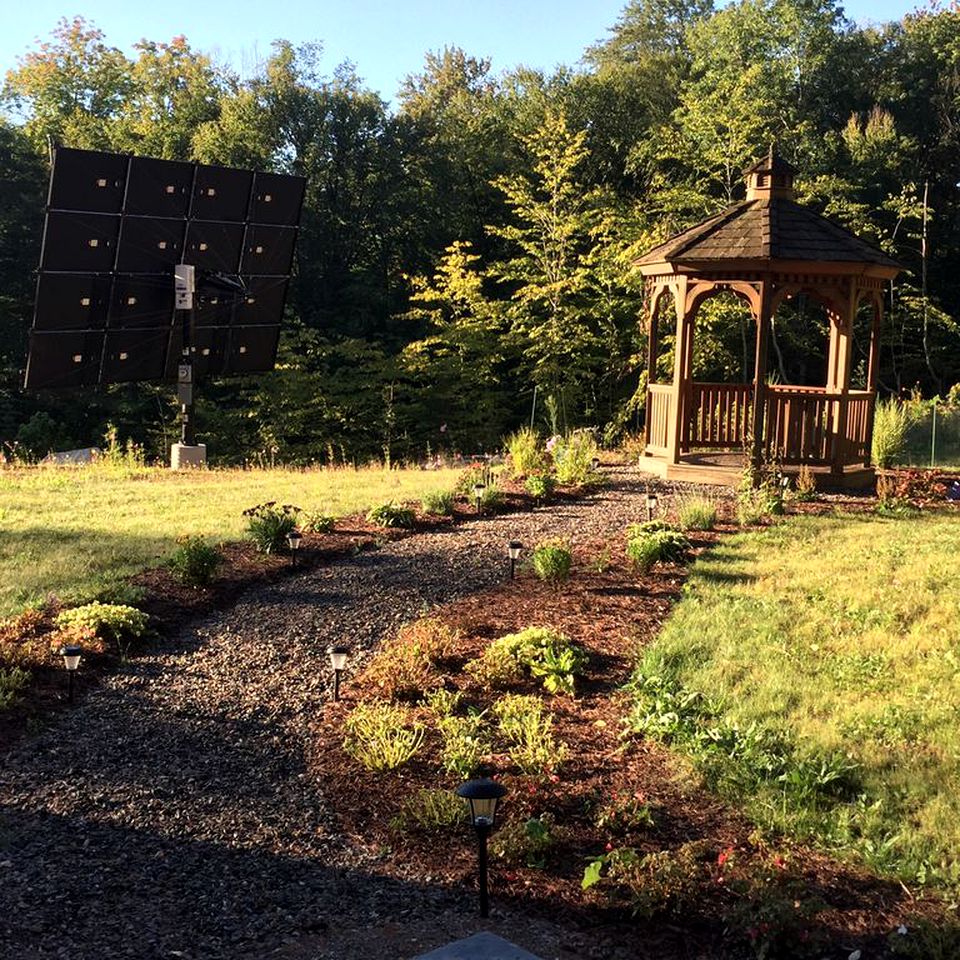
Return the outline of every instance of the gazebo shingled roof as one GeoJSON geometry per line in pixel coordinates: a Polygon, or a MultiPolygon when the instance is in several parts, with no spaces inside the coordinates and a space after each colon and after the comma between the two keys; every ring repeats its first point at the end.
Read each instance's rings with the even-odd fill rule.
{"type": "Polygon", "coordinates": [[[870,455],[884,287],[902,268],[892,258],[840,225],[793,201],[794,169],[771,148],[768,154],[746,170],[747,199],[663,242],[635,262],[647,285],[650,327],[645,461],[651,469],[668,478],[727,482],[702,469],[692,470],[699,451],[750,449],[754,465],[768,457],[786,466],[827,469],[835,480],[854,485],[871,478],[870,455]],[[698,309],[706,298],[726,289],[748,301],[756,324],[756,345],[752,384],[697,383],[693,377],[693,343],[698,309]],[[826,382],[822,388],[767,383],[767,353],[772,317],[783,300],[805,292],[825,304],[830,322],[826,382]],[[657,383],[658,307],[664,297],[673,301],[677,320],[672,383],[657,383]],[[864,390],[851,389],[854,319],[863,300],[871,304],[873,310],[864,390]]]}
{"type": "Polygon", "coordinates": [[[793,168],[772,149],[769,155],[746,170],[745,174],[783,178],[785,185],[735,203],[719,214],[676,235],[651,250],[637,261],[638,266],[668,261],[770,260],[863,263],[899,269],[899,265],[884,253],[838,224],[795,202],[792,195],[793,168]]]}

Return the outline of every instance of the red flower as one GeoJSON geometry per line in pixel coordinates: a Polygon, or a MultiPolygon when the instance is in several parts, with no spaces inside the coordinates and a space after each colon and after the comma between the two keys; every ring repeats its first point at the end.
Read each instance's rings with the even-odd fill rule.
{"type": "Polygon", "coordinates": [[[608,853],[614,849],[612,844],[613,843],[609,842],[605,845],[605,849],[608,853]]]}
{"type": "Polygon", "coordinates": [[[733,852],[733,848],[729,847],[724,850],[718,855],[717,862],[719,866],[723,866],[730,858],[733,852]]]}

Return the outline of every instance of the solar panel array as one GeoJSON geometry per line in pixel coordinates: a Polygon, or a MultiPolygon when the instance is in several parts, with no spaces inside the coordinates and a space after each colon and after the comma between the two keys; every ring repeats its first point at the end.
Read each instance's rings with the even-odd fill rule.
{"type": "Polygon", "coordinates": [[[52,171],[25,386],[63,388],[129,381],[175,381],[184,346],[184,325],[178,322],[174,307],[174,267],[182,262],[196,266],[197,286],[188,344],[195,374],[217,376],[271,370],[274,364],[306,181],[299,177],[93,151],[58,148],[52,171]]]}

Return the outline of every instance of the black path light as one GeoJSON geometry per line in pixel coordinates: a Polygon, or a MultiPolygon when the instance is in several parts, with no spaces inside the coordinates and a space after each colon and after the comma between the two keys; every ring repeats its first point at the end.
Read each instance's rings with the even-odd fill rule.
{"type": "Polygon", "coordinates": [[[600,461],[599,457],[593,457],[591,461],[591,468],[593,472],[598,471],[600,466],[600,461]]]}
{"type": "Polygon", "coordinates": [[[480,779],[466,782],[456,789],[456,794],[465,800],[469,807],[471,821],[477,833],[479,845],[479,855],[478,859],[479,873],[480,917],[487,918],[489,913],[487,866],[487,839],[495,824],[496,812],[498,801],[508,792],[502,785],[490,779],[480,779]]]}
{"type": "Polygon", "coordinates": [[[78,646],[67,646],[60,649],[68,679],[68,702],[74,703],[74,678],[80,664],[82,653],[82,648],[78,646]]]}
{"type": "Polygon", "coordinates": [[[294,529],[287,533],[286,539],[291,555],[291,565],[296,567],[298,554],[302,541],[302,535],[299,530],[294,529]]]}
{"type": "Polygon", "coordinates": [[[331,666],[334,676],[334,687],[333,698],[335,702],[340,700],[339,692],[341,676],[346,666],[347,659],[350,651],[348,647],[342,646],[332,646],[328,648],[331,666]]]}
{"type": "Polygon", "coordinates": [[[510,578],[515,580],[515,572],[517,560],[519,559],[523,546],[520,541],[513,540],[508,543],[508,554],[510,561],[510,578]]]}
{"type": "Polygon", "coordinates": [[[646,498],[647,520],[651,521],[656,513],[658,505],[658,497],[656,493],[648,492],[646,498]]]}
{"type": "Polygon", "coordinates": [[[476,482],[472,488],[476,503],[476,511],[478,515],[482,513],[482,502],[484,494],[486,490],[486,484],[482,482],[476,482]]]}

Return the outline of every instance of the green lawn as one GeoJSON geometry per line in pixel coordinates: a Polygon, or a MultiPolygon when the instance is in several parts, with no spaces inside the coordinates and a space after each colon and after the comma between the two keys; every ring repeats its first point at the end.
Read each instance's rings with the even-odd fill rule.
{"type": "Polygon", "coordinates": [[[960,523],[956,514],[936,514],[902,521],[865,516],[795,518],[759,533],[745,533],[726,540],[696,562],[683,597],[655,644],[639,663],[634,723],[637,730],[672,742],[722,794],[735,799],[762,825],[817,839],[827,846],[859,855],[874,867],[907,880],[955,887],[960,881],[960,523]]]}
{"type": "Polygon", "coordinates": [[[106,465],[80,468],[44,467],[0,471],[0,616],[8,615],[52,592],[66,599],[84,599],[109,588],[127,575],[160,562],[172,552],[178,535],[203,534],[216,541],[242,538],[245,526],[242,510],[268,499],[338,516],[352,514],[384,501],[418,499],[426,490],[453,488],[457,470],[436,471],[363,469],[307,470],[216,470],[174,473],[164,468],[126,469],[106,465]]]}

